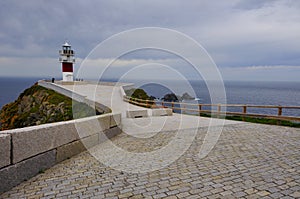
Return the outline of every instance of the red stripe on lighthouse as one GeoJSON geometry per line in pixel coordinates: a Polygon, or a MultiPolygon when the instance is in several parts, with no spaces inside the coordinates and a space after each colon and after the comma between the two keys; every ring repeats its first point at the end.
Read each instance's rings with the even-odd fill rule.
{"type": "Polygon", "coordinates": [[[62,72],[73,72],[73,64],[71,63],[62,63],[62,72]]]}

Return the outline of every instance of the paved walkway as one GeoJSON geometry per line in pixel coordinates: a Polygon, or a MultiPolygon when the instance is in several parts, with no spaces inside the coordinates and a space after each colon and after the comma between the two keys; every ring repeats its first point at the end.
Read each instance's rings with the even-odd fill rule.
{"type": "Polygon", "coordinates": [[[126,111],[129,110],[137,110],[146,109],[141,107],[140,107],[127,103],[123,101],[123,97],[121,91],[121,86],[126,85],[128,84],[125,84],[119,83],[116,85],[111,84],[113,83],[105,83],[100,85],[96,84],[79,84],[74,86],[72,85],[60,85],[65,88],[82,95],[87,96],[87,98],[93,101],[96,101],[106,106],[111,108],[113,113],[122,113],[122,117],[126,117],[126,111]]]}
{"type": "MultiPolygon", "coordinates": [[[[216,146],[206,158],[200,159],[197,155],[203,140],[203,136],[208,127],[202,127],[198,129],[196,138],[191,146],[180,158],[170,165],[162,169],[148,173],[132,174],[115,170],[100,163],[87,152],[81,154],[63,162],[27,181],[0,196],[2,198],[105,198],[232,198],[300,198],[300,129],[264,125],[243,123],[226,125],[222,134],[216,146]]],[[[174,136],[174,130],[158,134],[148,139],[137,139],[124,133],[114,138],[113,142],[129,151],[142,152],[152,150],[164,145],[174,136]]]]}
{"type": "MultiPolygon", "coordinates": [[[[213,131],[223,124],[223,120],[186,116],[175,114],[174,116],[131,119],[123,118],[122,122],[124,133],[112,138],[112,143],[125,151],[131,152],[133,156],[125,160],[119,159],[114,155],[108,142],[97,146],[92,149],[54,166],[44,172],[1,195],[0,198],[300,198],[300,129],[247,123],[241,122],[226,121],[221,135],[212,151],[204,158],[200,158],[199,152],[206,138],[208,129],[213,131]],[[174,140],[179,143],[178,149],[188,141],[192,141],[190,147],[183,151],[169,151],[167,155],[171,156],[182,152],[182,155],[169,165],[159,165],[164,167],[158,170],[147,172],[126,172],[111,168],[98,161],[94,156],[96,152],[114,163],[116,168],[121,168],[130,164],[138,166],[149,164],[155,167],[157,162],[162,162],[169,157],[162,155],[160,160],[146,163],[141,159],[136,158],[140,154],[163,149],[174,140]],[[177,136],[179,126],[184,137],[177,136]],[[180,120],[187,121],[181,124],[180,120]]],[[[121,103],[120,106],[115,106],[114,111],[124,112],[124,107],[121,103]]],[[[100,103],[111,103],[103,100],[98,92],[100,103]]],[[[93,93],[86,89],[82,89],[87,95],[93,93]]]]}

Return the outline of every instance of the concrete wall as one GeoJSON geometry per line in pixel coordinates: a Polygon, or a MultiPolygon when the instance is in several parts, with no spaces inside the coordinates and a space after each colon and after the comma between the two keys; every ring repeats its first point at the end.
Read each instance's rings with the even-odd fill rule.
{"type": "Polygon", "coordinates": [[[122,86],[121,87],[120,91],[122,96],[126,96],[126,95],[125,91],[128,90],[132,89],[133,87],[134,89],[134,84],[130,83],[127,84],[122,86]]]}
{"type": "Polygon", "coordinates": [[[102,115],[70,121],[47,124],[36,126],[4,131],[0,131],[0,193],[4,192],[39,173],[39,172],[52,166],[57,163],[73,156],[87,149],[103,142],[103,134],[105,134],[108,139],[120,133],[121,115],[119,114],[105,114],[102,115]]]}
{"type": "MultiPolygon", "coordinates": [[[[38,80],[38,85],[42,86],[49,89],[53,90],[59,93],[71,98],[76,101],[81,102],[82,102],[93,108],[95,108],[100,112],[104,113],[108,113],[111,112],[110,108],[99,103],[88,99],[87,97],[74,92],[75,91],[69,90],[61,86],[57,83],[45,82],[47,81],[40,80],[39,82],[38,80]]],[[[73,85],[80,84],[84,84],[87,82],[60,82],[60,84],[69,84],[73,85]]]]}

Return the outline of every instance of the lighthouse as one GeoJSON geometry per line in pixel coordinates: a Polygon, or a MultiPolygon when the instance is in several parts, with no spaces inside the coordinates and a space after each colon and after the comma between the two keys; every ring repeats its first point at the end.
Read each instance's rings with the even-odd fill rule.
{"type": "Polygon", "coordinates": [[[73,81],[73,64],[75,63],[74,52],[71,48],[71,45],[66,42],[62,46],[62,50],[59,50],[60,57],[59,58],[59,62],[61,62],[62,70],[63,81],[73,81]]]}

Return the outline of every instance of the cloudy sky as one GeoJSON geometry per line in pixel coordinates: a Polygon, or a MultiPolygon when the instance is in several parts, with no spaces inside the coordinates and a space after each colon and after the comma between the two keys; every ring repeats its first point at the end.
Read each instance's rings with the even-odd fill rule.
{"type": "MultiPolygon", "coordinates": [[[[60,77],[60,66],[58,62],[58,51],[67,39],[75,51],[77,60],[76,65],[76,71],[87,56],[99,43],[117,33],[134,28],[151,27],[159,27],[173,29],[187,35],[195,40],[203,46],[215,62],[225,80],[259,80],[300,81],[300,1],[296,0],[230,0],[222,1],[200,0],[181,1],[177,0],[168,0],[164,1],[158,0],[145,1],[137,0],[106,0],[62,1],[54,0],[50,1],[42,0],[1,0],[0,5],[0,76],[21,76],[60,77]]],[[[111,69],[110,75],[137,65],[152,62],[165,64],[176,69],[188,67],[179,59],[167,53],[148,50],[121,57],[116,63],[117,67],[111,69]]],[[[106,55],[99,55],[98,59],[101,68],[101,60],[107,59],[106,55]]],[[[111,47],[108,51],[113,51],[122,43],[111,47]]],[[[186,76],[193,70],[185,69],[186,76]]],[[[142,77],[144,72],[140,71],[142,77]]]]}

